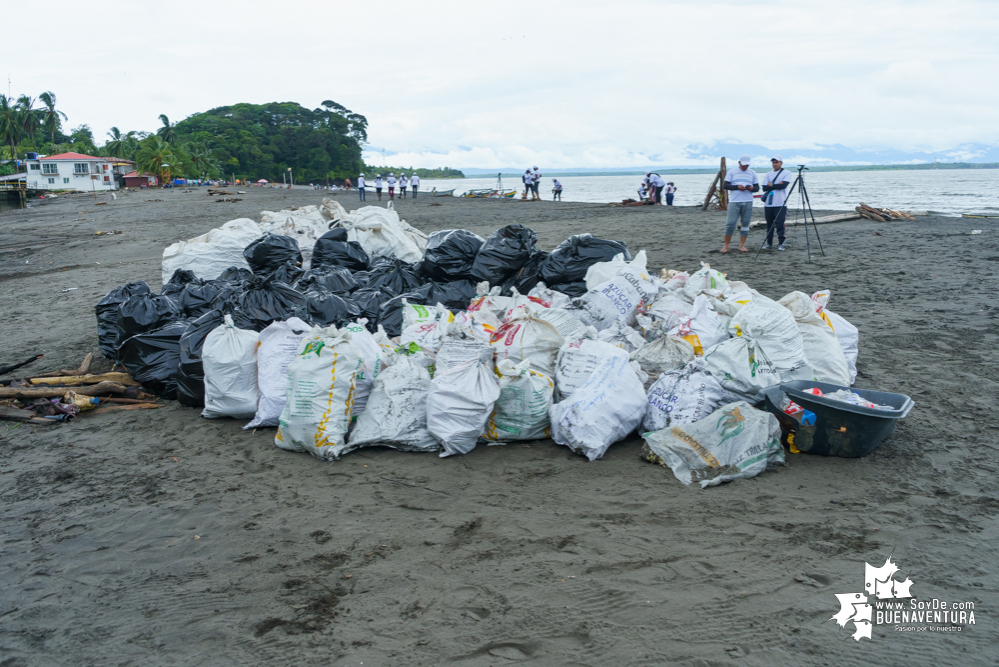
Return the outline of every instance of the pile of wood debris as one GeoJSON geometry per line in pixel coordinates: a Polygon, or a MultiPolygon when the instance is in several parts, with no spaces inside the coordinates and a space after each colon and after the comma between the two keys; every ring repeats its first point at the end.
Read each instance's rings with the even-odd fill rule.
{"type": "MultiPolygon", "coordinates": [[[[149,409],[161,407],[154,396],[141,391],[139,384],[127,372],[89,373],[93,357],[91,353],[86,355],[80,367],[38,374],[34,376],[0,382],[0,420],[46,425],[75,419],[82,414],[94,415],[115,410],[149,409]]],[[[43,357],[39,355],[22,363],[0,368],[0,375],[8,373],[43,357]]]]}
{"type": "Polygon", "coordinates": [[[639,206],[656,205],[654,201],[650,199],[646,199],[640,201],[629,198],[623,200],[619,203],[613,202],[608,204],[608,206],[639,206]]]}
{"type": "Polygon", "coordinates": [[[872,220],[882,222],[897,220],[914,220],[915,218],[907,213],[886,208],[875,208],[862,203],[858,206],[854,210],[863,217],[872,220]]]}

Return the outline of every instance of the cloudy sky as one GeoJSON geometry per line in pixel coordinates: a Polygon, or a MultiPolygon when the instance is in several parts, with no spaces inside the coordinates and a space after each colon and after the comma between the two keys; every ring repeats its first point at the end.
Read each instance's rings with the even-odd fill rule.
{"type": "Polygon", "coordinates": [[[5,8],[5,20],[35,27],[19,32],[17,48],[3,49],[1,74],[10,74],[12,94],[54,91],[72,127],[87,122],[100,140],[112,125],[125,130],[155,130],[160,112],[177,121],[197,111],[239,102],[295,101],[311,108],[330,98],[369,118],[369,157],[384,150],[389,164],[492,168],[541,163],[550,168],[604,168],[654,164],[704,164],[684,149],[718,142],[803,147],[837,143],[856,149],[942,151],[969,144],[995,145],[999,140],[999,88],[993,85],[999,66],[999,2],[956,0],[944,2],[856,0],[779,2],[641,1],[588,2],[379,2],[87,3],[54,1],[45,4],[45,22],[38,22],[38,3],[18,3],[5,8]]]}

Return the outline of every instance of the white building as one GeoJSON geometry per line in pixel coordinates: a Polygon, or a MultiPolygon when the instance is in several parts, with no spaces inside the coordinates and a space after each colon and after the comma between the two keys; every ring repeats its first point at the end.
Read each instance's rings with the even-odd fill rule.
{"type": "Polygon", "coordinates": [[[95,157],[71,152],[26,161],[27,171],[27,189],[93,191],[114,190],[118,188],[115,178],[114,164],[121,161],[116,158],[95,157]]]}

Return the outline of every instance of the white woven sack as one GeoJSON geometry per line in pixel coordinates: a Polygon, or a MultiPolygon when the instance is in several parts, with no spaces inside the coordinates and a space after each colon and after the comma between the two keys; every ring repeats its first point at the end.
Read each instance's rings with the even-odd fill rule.
{"type": "Polygon", "coordinates": [[[257,382],[259,397],[255,416],[244,428],[244,430],[267,426],[277,426],[280,416],[285,404],[287,381],[287,366],[294,357],[300,343],[311,331],[310,325],[295,316],[285,321],[275,321],[263,330],[259,337],[260,343],[257,353],[257,382]]]}
{"type": "Polygon", "coordinates": [[[257,381],[257,351],[259,336],[256,331],[236,329],[231,314],[226,314],[222,325],[218,326],[205,337],[202,353],[205,381],[205,407],[201,416],[208,418],[230,417],[240,419],[251,419],[256,411],[258,398],[257,381]]]}

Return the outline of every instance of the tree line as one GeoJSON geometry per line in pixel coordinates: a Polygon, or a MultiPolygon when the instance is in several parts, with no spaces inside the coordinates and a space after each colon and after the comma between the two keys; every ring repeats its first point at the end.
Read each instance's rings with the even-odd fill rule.
{"type": "Polygon", "coordinates": [[[426,168],[414,168],[411,166],[407,168],[397,167],[380,167],[372,165],[365,165],[363,170],[369,181],[379,174],[386,177],[389,173],[393,173],[397,176],[403,172],[408,176],[415,172],[421,178],[435,179],[458,178],[465,178],[465,175],[459,170],[447,167],[430,169],[426,168]]]}
{"type": "Polygon", "coordinates": [[[367,140],[367,118],[331,100],[322,101],[321,107],[310,110],[294,102],[224,106],[198,113],[174,124],[164,113],[159,116],[160,126],[155,132],[123,131],[113,126],[99,146],[89,125],[83,123],[65,134],[62,124],[69,119],[57,106],[56,95],[49,90],[35,98],[25,94],[16,98],[0,95],[0,175],[15,172],[15,161],[32,152],[50,155],[67,152],[133,160],[139,171],[157,174],[163,179],[178,177],[201,178],[223,178],[231,175],[252,180],[263,178],[279,183],[290,168],[296,182],[320,182],[354,176],[365,168],[361,155],[362,146],[367,140]]]}

